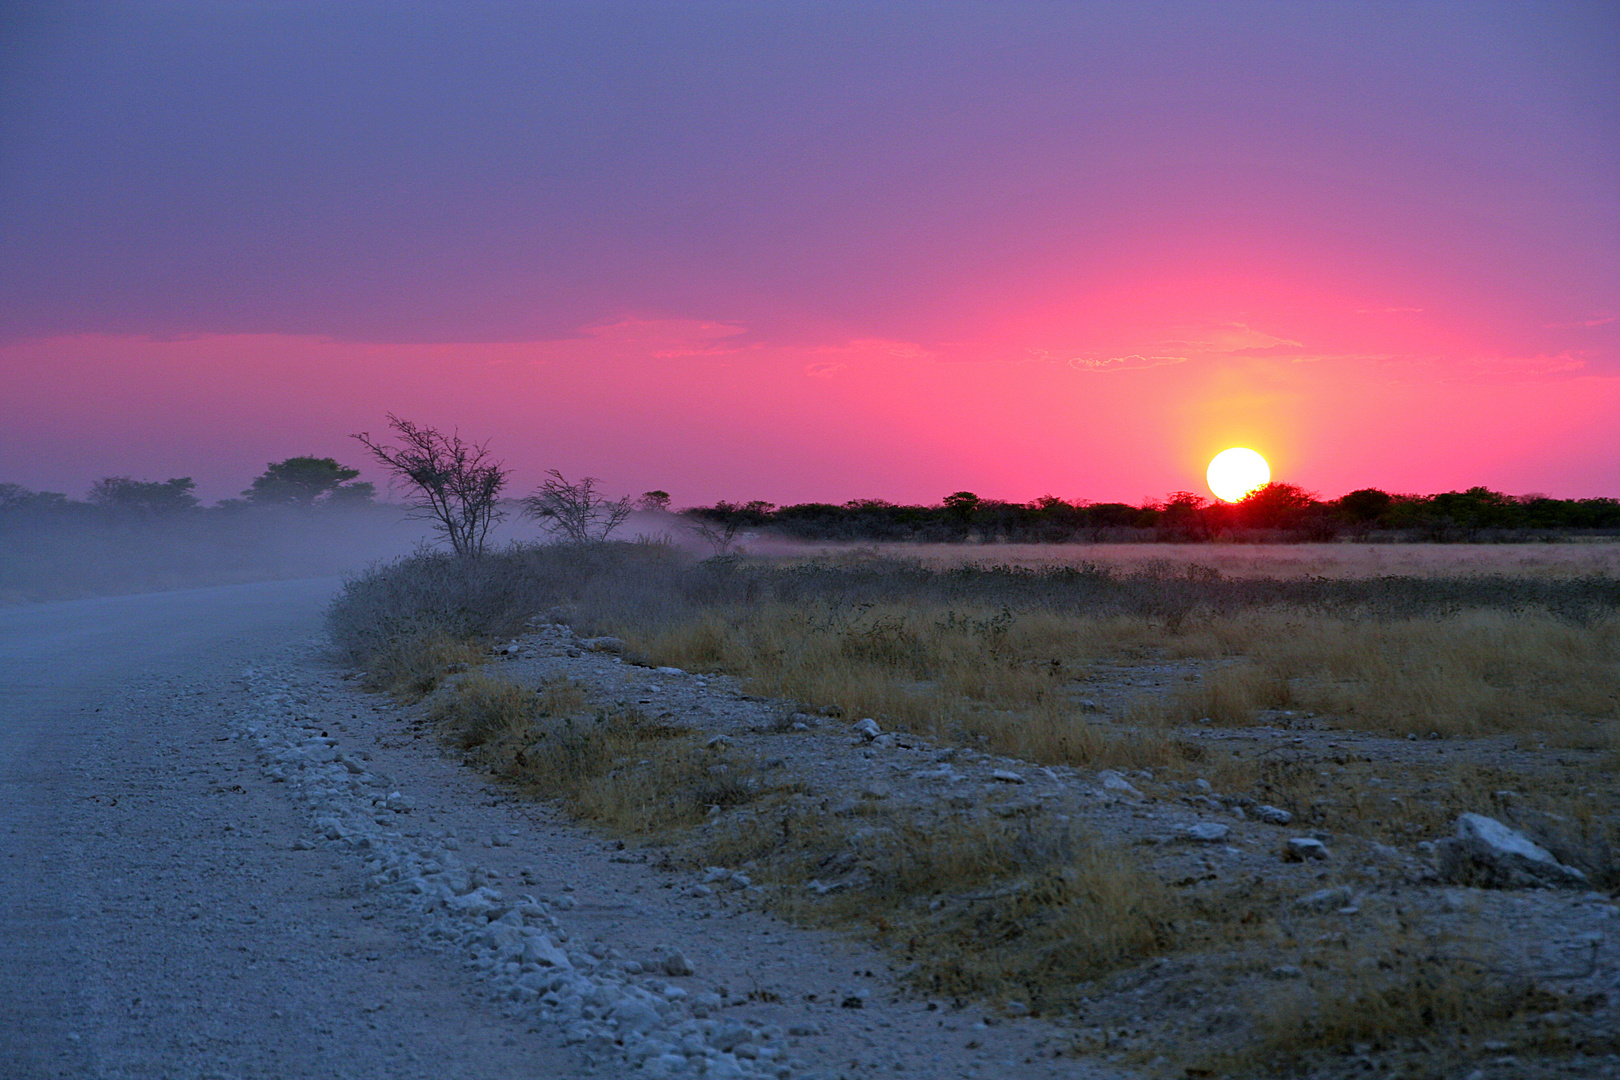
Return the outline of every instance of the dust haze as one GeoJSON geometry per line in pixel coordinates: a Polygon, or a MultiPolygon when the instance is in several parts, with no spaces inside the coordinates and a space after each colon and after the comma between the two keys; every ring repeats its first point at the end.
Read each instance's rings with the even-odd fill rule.
{"type": "Polygon", "coordinates": [[[144,517],[93,512],[77,503],[53,510],[8,510],[0,513],[0,605],[259,581],[344,575],[407,554],[431,540],[430,529],[397,506],[381,505],[341,508],[261,507],[144,517]]]}

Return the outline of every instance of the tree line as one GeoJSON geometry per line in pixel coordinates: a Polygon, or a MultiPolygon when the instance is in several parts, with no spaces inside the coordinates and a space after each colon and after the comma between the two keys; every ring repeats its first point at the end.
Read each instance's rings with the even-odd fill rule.
{"type": "MultiPolygon", "coordinates": [[[[1620,498],[1556,499],[1541,495],[1513,496],[1484,487],[1427,495],[1399,494],[1366,487],[1328,501],[1291,483],[1271,482],[1230,505],[1185,490],[1139,504],[1062,499],[1050,495],[1022,504],[957,491],[930,505],[902,505],[879,499],[780,506],[764,501],[718,503],[679,510],[693,531],[723,553],[744,530],[766,530],[785,537],[814,541],[1011,542],[1046,543],[1128,541],[1202,542],[1219,540],[1322,541],[1345,538],[1459,541],[1620,533],[1620,498]]],[[[659,490],[611,501],[591,476],[571,483],[554,469],[532,494],[517,500],[503,495],[511,473],[482,444],[389,414],[390,440],[363,433],[352,436],[405,488],[404,508],[427,523],[458,556],[476,557],[486,552],[492,527],[515,511],[558,539],[581,543],[605,541],[636,509],[670,514],[670,495],[659,490]]],[[[202,512],[190,477],[147,482],[117,475],[96,481],[84,502],[0,482],[0,523],[82,518],[158,520],[202,512]]],[[[222,500],[207,512],[224,515],[263,506],[313,509],[374,506],[375,485],[355,480],[360,472],[331,458],[300,456],[272,463],[235,499],[222,500]]]]}
{"type": "MultiPolygon", "coordinates": [[[[65,493],[35,491],[13,483],[0,483],[0,513],[64,515],[159,519],[203,510],[192,477],[171,478],[161,481],[136,480],[128,476],[109,476],[94,482],[84,501],[70,499],[65,493]]],[[[227,513],[257,507],[355,507],[373,504],[376,486],[368,482],[355,482],[360,470],[341,465],[335,459],[298,456],[270,464],[238,498],[221,500],[210,510],[227,513]]]]}
{"type": "Polygon", "coordinates": [[[1194,542],[1220,540],[1324,541],[1346,538],[1459,541],[1545,537],[1620,532],[1620,498],[1556,499],[1541,495],[1514,496],[1481,487],[1429,495],[1399,494],[1366,487],[1329,501],[1290,483],[1272,482],[1233,504],[1212,501],[1186,490],[1137,505],[1043,497],[1023,504],[984,498],[967,491],[955,492],[933,505],[901,505],[876,499],[777,506],[769,502],[721,503],[683,511],[712,532],[733,535],[740,529],[762,529],[794,539],[830,541],[997,542],[1053,543],[1127,541],[1194,542]]]}

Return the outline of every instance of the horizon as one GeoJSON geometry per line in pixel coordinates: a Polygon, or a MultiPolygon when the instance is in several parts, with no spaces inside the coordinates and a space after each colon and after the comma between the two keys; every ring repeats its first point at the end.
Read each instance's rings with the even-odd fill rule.
{"type": "Polygon", "coordinates": [[[0,481],[78,496],[101,476],[193,477],[205,502],[234,497],[267,463],[298,455],[336,458],[386,488],[351,433],[385,431],[388,412],[487,443],[526,492],[550,469],[598,477],[615,496],[662,488],[687,507],[768,496],[785,505],[876,497],[918,505],[960,489],[1015,503],[1052,495],[1131,504],[1204,487],[1204,466],[1229,445],[1260,450],[1278,478],[1315,492],[1492,490],[1591,499],[1620,494],[1620,69],[1620,10],[1585,4],[1133,4],[659,5],[601,2],[530,9],[341,4],[314,9],[158,3],[13,6],[0,21],[0,379],[0,481]]]}

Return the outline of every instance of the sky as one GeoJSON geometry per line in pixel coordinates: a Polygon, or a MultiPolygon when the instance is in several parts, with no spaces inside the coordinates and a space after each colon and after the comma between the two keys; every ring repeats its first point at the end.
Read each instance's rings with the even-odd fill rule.
{"type": "Polygon", "coordinates": [[[1473,486],[1565,497],[1620,496],[1620,6],[1602,2],[1058,2],[416,3],[410,2],[7,3],[0,15],[0,481],[80,495],[100,476],[194,477],[205,499],[234,496],[272,460],[331,455],[383,481],[351,434],[385,434],[390,413],[487,443],[523,495],[549,471],[600,477],[609,494],[664,489],[679,506],[737,500],[937,502],[946,493],[1136,502],[1203,485],[1208,458],[1232,444],[1260,450],[1279,478],[1330,498],[1362,486],[1423,493],[1473,486]]]}

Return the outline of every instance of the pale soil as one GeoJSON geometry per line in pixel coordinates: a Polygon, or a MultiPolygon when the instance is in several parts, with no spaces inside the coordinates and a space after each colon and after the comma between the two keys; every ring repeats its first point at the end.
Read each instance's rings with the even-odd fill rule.
{"type": "MultiPolygon", "coordinates": [[[[281,659],[267,670],[313,717],[328,717],[338,745],[364,754],[368,768],[384,774],[414,802],[407,828],[454,841],[463,862],[481,868],[493,886],[513,896],[529,894],[549,905],[574,946],[599,943],[606,956],[638,957],[663,948],[677,949],[693,962],[694,975],[670,980],[691,994],[720,994],[728,1018],[756,1021],[783,1032],[793,1076],[854,1078],[878,1075],[1103,1078],[1122,1074],[1099,1063],[1056,1056],[1063,1046],[1062,1034],[1035,1020],[1006,1021],[992,1010],[918,998],[897,986],[884,955],[844,936],[795,928],[762,912],[753,897],[736,893],[695,896],[696,877],[660,869],[656,857],[567,822],[547,806],[517,798],[443,754],[417,708],[400,708],[383,695],[365,694],[313,652],[281,659]]],[[[581,679],[622,684],[621,664],[595,654],[555,660],[581,679]]],[[[760,705],[730,694],[713,698],[713,708],[734,714],[738,727],[759,715],[760,705]]],[[[558,1031],[518,1011],[535,1038],[556,1040],[558,1031]]],[[[605,1075],[617,1075],[610,1060],[601,1066],[605,1075]]],[[[520,663],[504,670],[521,677],[520,663]]],[[[401,908],[393,918],[410,921],[401,908]]]]}
{"type": "MultiPolygon", "coordinates": [[[[1313,832],[1309,825],[1277,826],[1234,814],[1216,789],[1212,800],[1188,785],[1156,781],[1147,773],[1131,774],[1142,797],[1106,789],[1095,773],[1061,767],[1050,769],[901,735],[867,743],[844,721],[812,715],[813,704],[751,698],[729,678],[654,670],[579,649],[565,627],[545,625],[518,641],[520,653],[494,662],[492,672],[528,685],[564,675],[590,686],[597,702],[696,727],[702,739],[718,734],[809,788],[802,797],[833,814],[861,814],[869,809],[935,811],[945,804],[964,817],[1008,817],[1074,825],[1144,857],[1158,875],[1189,895],[1252,897],[1307,945],[1288,953],[1263,940],[1158,959],[1093,985],[1079,1009],[1054,1017],[1044,1046],[1158,1076],[1180,1076],[1180,1063],[1210,1050],[1235,1046],[1291,987],[1292,967],[1324,942],[1377,941],[1376,927],[1405,924],[1427,937],[1482,946],[1502,977],[1548,978],[1551,989],[1602,1003],[1584,1016],[1551,1015],[1544,1023],[1565,1026],[1574,1039],[1620,1030],[1620,908],[1606,892],[1495,891],[1448,887],[1437,882],[1417,843],[1444,835],[1409,835],[1383,844],[1375,808],[1362,834],[1313,832]],[[1286,862],[1279,853],[1290,837],[1315,835],[1329,843],[1329,861],[1286,862]],[[1347,888],[1342,910],[1296,911],[1295,901],[1326,887],[1347,888]],[[1217,844],[1192,840],[1186,830],[1199,822],[1226,824],[1231,833],[1217,844]],[[1023,783],[995,779],[996,770],[1016,773],[1023,783]]],[[[1359,762],[1376,771],[1425,770],[1459,758],[1522,767],[1534,756],[1500,740],[1405,740],[1327,728],[1320,719],[1278,713],[1273,726],[1239,730],[1191,729],[1178,734],[1262,758],[1279,755],[1311,765],[1359,762]]],[[[1520,1058],[1486,1035],[1475,1037],[1469,1063],[1484,1076],[1620,1076],[1620,1058],[1566,1053],[1520,1058]]],[[[1102,725],[1135,695],[1172,686],[1193,668],[1184,662],[1102,671],[1087,689],[1098,697],[1102,725]]],[[[1371,1060],[1322,1061],[1315,1075],[1354,1075],[1374,1066],[1371,1060]]],[[[1542,752],[1547,768],[1591,751],[1554,750],[1542,752]]],[[[430,729],[419,719],[414,735],[431,743],[430,729]]],[[[730,904],[718,897],[702,904],[729,912],[730,904]]],[[[1396,1053],[1379,1067],[1399,1067],[1396,1053]]],[[[1008,1027],[1038,1029],[1026,1019],[1008,1027]]]]}

